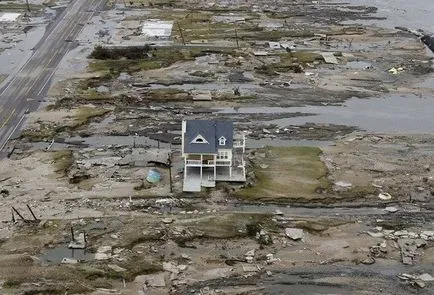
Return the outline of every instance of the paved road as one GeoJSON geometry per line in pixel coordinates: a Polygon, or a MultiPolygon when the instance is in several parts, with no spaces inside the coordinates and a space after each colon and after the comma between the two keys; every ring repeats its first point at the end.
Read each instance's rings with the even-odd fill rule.
{"type": "Polygon", "coordinates": [[[86,24],[96,12],[100,10],[106,0],[72,0],[68,7],[61,14],[48,28],[47,32],[35,48],[31,57],[13,77],[9,77],[9,81],[0,91],[0,158],[4,153],[5,148],[9,139],[16,137],[25,119],[26,112],[37,109],[39,103],[46,95],[49,88],[52,77],[58,65],[65,54],[75,46],[73,42],[86,24]]]}

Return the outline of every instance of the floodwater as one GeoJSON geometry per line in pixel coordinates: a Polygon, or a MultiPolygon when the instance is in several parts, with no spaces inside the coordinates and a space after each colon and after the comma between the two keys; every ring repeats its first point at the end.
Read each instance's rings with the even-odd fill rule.
{"type": "MultiPolygon", "coordinates": [[[[274,123],[282,127],[290,125],[300,125],[308,122],[317,123],[326,123],[353,126],[372,132],[397,133],[434,133],[434,117],[431,113],[434,109],[434,74],[420,80],[416,86],[424,90],[422,97],[411,94],[398,96],[386,94],[379,98],[361,99],[354,98],[349,100],[341,106],[313,106],[289,108],[241,108],[236,111],[232,109],[221,109],[221,113],[284,113],[289,111],[294,112],[315,113],[315,116],[277,119],[266,123],[274,123]]],[[[390,28],[400,26],[415,29],[421,29],[425,32],[434,34],[434,6],[432,0],[419,0],[415,1],[401,0],[349,0],[345,2],[355,5],[373,6],[378,8],[377,17],[385,17],[385,20],[361,20],[356,22],[390,28]]],[[[346,65],[352,68],[363,68],[371,65],[367,63],[353,62],[346,65]]],[[[427,55],[434,55],[431,51],[427,50],[427,55]]]]}
{"type": "Polygon", "coordinates": [[[282,118],[266,122],[276,124],[281,127],[285,127],[289,125],[301,125],[309,122],[316,123],[325,123],[352,126],[356,126],[364,130],[372,132],[405,133],[430,133],[434,132],[434,116],[431,114],[434,107],[434,97],[421,97],[413,95],[399,96],[390,95],[386,97],[363,99],[354,98],[347,101],[341,106],[312,106],[287,108],[273,107],[257,107],[233,109],[233,108],[220,109],[220,113],[246,114],[251,113],[287,113],[289,110],[293,112],[313,113],[318,115],[289,118],[282,118]]]}
{"type": "Polygon", "coordinates": [[[83,261],[93,259],[93,254],[88,253],[83,249],[70,249],[66,247],[59,247],[48,250],[45,254],[44,254],[39,257],[41,261],[47,264],[59,264],[64,258],[73,259],[80,261],[83,261]]]}
{"type": "Polygon", "coordinates": [[[353,5],[373,6],[379,8],[375,16],[378,17],[384,17],[387,19],[381,20],[369,20],[357,21],[357,23],[370,24],[388,28],[392,28],[399,26],[415,29],[421,29],[425,32],[434,34],[434,19],[433,15],[434,11],[433,0],[418,0],[414,1],[404,0],[348,0],[344,1],[353,5]]]}

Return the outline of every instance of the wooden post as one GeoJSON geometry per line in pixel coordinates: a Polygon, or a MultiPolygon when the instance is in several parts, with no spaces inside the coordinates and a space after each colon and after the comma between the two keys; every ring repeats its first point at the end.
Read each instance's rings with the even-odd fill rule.
{"type": "Polygon", "coordinates": [[[28,222],[25,218],[24,220],[24,218],[13,206],[12,209],[23,221],[28,222]]]}
{"type": "Polygon", "coordinates": [[[177,26],[180,33],[181,38],[183,43],[184,46],[185,44],[185,40],[183,35],[182,30],[178,22],[177,21],[177,26]]]}
{"type": "Polygon", "coordinates": [[[34,219],[34,220],[38,220],[31,208],[27,203],[26,205],[27,207],[34,219]]]}
{"type": "Polygon", "coordinates": [[[72,225],[70,228],[71,234],[71,240],[74,241],[75,241],[74,232],[72,225]]]}
{"type": "Polygon", "coordinates": [[[27,9],[30,13],[31,12],[30,5],[29,6],[29,2],[30,1],[26,0],[26,3],[27,9]]]}
{"type": "Polygon", "coordinates": [[[12,220],[12,222],[15,223],[16,222],[14,214],[14,212],[11,208],[12,220]]]}
{"type": "Polygon", "coordinates": [[[239,50],[239,44],[237,30],[235,27],[235,35],[237,47],[239,50]]]}

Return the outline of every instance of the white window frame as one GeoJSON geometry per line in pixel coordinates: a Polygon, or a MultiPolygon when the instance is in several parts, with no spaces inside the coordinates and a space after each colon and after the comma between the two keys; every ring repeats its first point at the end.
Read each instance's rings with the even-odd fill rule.
{"type": "Polygon", "coordinates": [[[210,144],[209,143],[202,135],[198,134],[190,143],[206,144],[210,144]],[[201,141],[198,141],[199,140],[201,141]]]}
{"type": "Polygon", "coordinates": [[[219,145],[224,146],[226,143],[226,138],[222,136],[222,137],[219,138],[219,145]]]}
{"type": "Polygon", "coordinates": [[[229,151],[219,151],[217,157],[218,160],[229,160],[229,151]]]}

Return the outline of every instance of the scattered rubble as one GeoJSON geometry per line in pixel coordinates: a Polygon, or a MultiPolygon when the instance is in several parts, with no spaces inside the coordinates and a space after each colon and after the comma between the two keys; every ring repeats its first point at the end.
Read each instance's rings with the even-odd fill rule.
{"type": "Polygon", "coordinates": [[[100,246],[97,250],[96,254],[95,255],[95,259],[98,260],[107,260],[111,258],[112,254],[112,247],[110,246],[100,246]]]}
{"type": "Polygon", "coordinates": [[[434,279],[430,274],[426,273],[424,273],[420,275],[413,275],[405,273],[403,273],[398,275],[398,278],[407,281],[413,285],[414,285],[420,288],[424,288],[426,287],[426,283],[433,282],[434,280],[434,279]]]}
{"type": "Polygon", "coordinates": [[[163,288],[167,286],[166,281],[166,274],[164,273],[156,273],[158,274],[146,275],[140,275],[135,278],[134,282],[139,285],[143,286],[144,289],[146,289],[145,287],[159,288],[163,288]]]}
{"type": "Polygon", "coordinates": [[[382,200],[391,200],[392,198],[392,196],[388,193],[381,193],[377,196],[382,200]]]}
{"type": "Polygon", "coordinates": [[[285,231],[285,235],[291,239],[294,240],[298,240],[303,239],[304,235],[304,233],[302,229],[294,228],[286,228],[285,231]]]}
{"type": "MultiPolygon", "coordinates": [[[[243,2],[157,1],[116,2],[83,26],[83,33],[52,81],[61,81],[53,87],[37,112],[26,113],[27,125],[9,157],[0,162],[0,195],[4,205],[0,211],[3,221],[0,230],[0,277],[4,278],[3,289],[25,294],[68,293],[75,294],[132,292],[136,294],[241,293],[282,292],[274,286],[291,285],[296,293],[302,288],[316,288],[324,293],[350,293],[357,289],[376,294],[387,290],[393,294],[406,291],[394,280],[377,274],[384,271],[384,261],[401,257],[402,263],[415,265],[421,274],[402,274],[398,277],[430,292],[433,279],[430,273],[434,235],[431,215],[434,184],[431,166],[433,138],[429,136],[370,134],[341,122],[332,110],[349,99],[391,96],[415,92],[415,99],[432,96],[429,89],[413,86],[432,71],[430,58],[413,34],[422,32],[372,27],[366,21],[377,20],[374,7],[325,4],[317,1],[277,2],[263,1],[247,6],[243,2]],[[231,119],[248,137],[250,154],[246,162],[249,178],[245,186],[224,184],[215,190],[205,190],[195,195],[180,195],[184,168],[180,159],[180,121],[186,117],[231,119]],[[300,148],[270,163],[272,153],[256,148],[265,145],[280,147],[307,144],[321,148],[300,148]],[[11,219],[10,208],[30,203],[36,212],[35,222],[11,219]],[[57,249],[57,244],[73,255],[62,256],[50,265],[28,255],[57,249]],[[325,122],[315,112],[324,108],[331,111],[328,115],[336,124],[325,122]],[[336,278],[335,273],[352,272],[351,280],[336,278]],[[75,229],[70,240],[67,230],[72,220],[75,229]],[[92,258],[82,260],[83,249],[92,253],[92,258]],[[361,272],[359,263],[376,265],[361,272]],[[281,181],[275,184],[266,177],[272,174],[281,181]],[[248,193],[240,199],[237,193],[247,188],[248,193]],[[366,279],[377,278],[375,284],[366,285],[366,279]],[[290,188],[294,192],[291,200],[286,199],[290,188]],[[85,67],[87,72],[71,73],[85,67]],[[106,59],[100,55],[115,54],[106,59]]],[[[20,49],[21,35],[35,36],[45,21],[27,13],[1,26],[0,54],[7,57],[9,47],[20,49]]],[[[66,3],[45,3],[44,18],[66,3]]]]}
{"type": "Polygon", "coordinates": [[[114,264],[109,264],[106,266],[116,272],[124,272],[128,271],[126,269],[114,264]]]}

